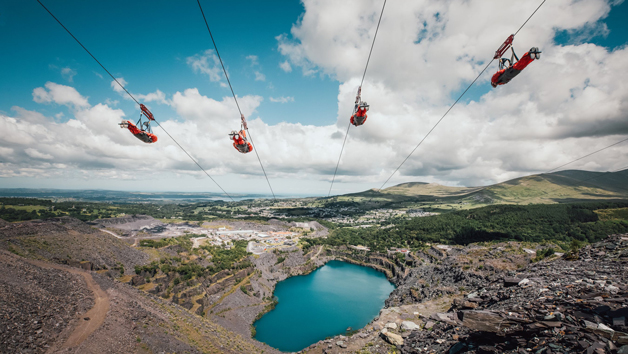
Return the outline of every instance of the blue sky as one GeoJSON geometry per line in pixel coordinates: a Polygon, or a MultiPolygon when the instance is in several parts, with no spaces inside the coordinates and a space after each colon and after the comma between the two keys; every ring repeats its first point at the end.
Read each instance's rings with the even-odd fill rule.
{"type": "MultiPolygon", "coordinates": [[[[389,183],[414,181],[460,186],[484,185],[544,171],[627,137],[628,91],[622,85],[628,64],[628,2],[619,0],[548,0],[514,40],[519,55],[535,45],[545,54],[509,84],[493,90],[488,81],[497,68],[495,62],[389,183]]],[[[143,180],[142,189],[157,191],[214,191],[218,190],[164,134],[155,128],[159,142],[145,146],[118,128],[119,119],[137,120],[138,106],[112,89],[110,78],[36,1],[0,1],[0,62],[3,78],[0,83],[0,128],[10,132],[0,137],[0,187],[20,187],[136,189],[135,181],[143,180]]],[[[248,118],[263,163],[278,194],[327,194],[383,0],[203,1],[203,8],[241,104],[254,111],[248,118]]],[[[354,192],[380,186],[482,68],[500,42],[521,25],[537,5],[533,2],[511,2],[482,0],[414,1],[397,0],[387,3],[363,89],[363,98],[372,105],[366,125],[350,130],[332,194],[354,192]]],[[[240,155],[230,145],[226,134],[240,125],[221,71],[217,80],[194,70],[190,62],[204,55],[211,60],[212,45],[196,2],[41,0],[117,78],[124,78],[127,89],[137,96],[163,91],[167,101],[147,103],[157,118],[229,192],[267,193],[267,186],[254,154],[240,155]]],[[[601,171],[613,169],[628,156],[628,147],[618,146],[568,167],[601,171]]]]}
{"type": "MultiPolygon", "coordinates": [[[[198,88],[201,94],[218,99],[231,94],[229,90],[203,76],[194,73],[186,63],[186,58],[213,48],[196,2],[109,1],[101,2],[72,0],[68,1],[43,0],[43,2],[115,77],[124,77],[131,92],[146,93],[159,89],[168,95],[193,87],[198,88]]],[[[338,83],[328,77],[317,75],[305,78],[297,68],[288,74],[279,68],[279,63],[286,60],[277,50],[277,36],[288,32],[304,10],[300,1],[202,1],[204,10],[221,54],[230,74],[230,79],[238,96],[259,95],[265,99],[255,113],[271,124],[283,121],[320,125],[331,124],[336,120],[338,83]],[[294,102],[280,103],[270,102],[269,97],[294,97],[294,102]],[[259,65],[253,67],[246,57],[252,55],[257,56],[259,65]],[[256,81],[254,71],[260,71],[265,77],[265,81],[256,81]]],[[[0,28],[11,36],[0,36],[0,46],[11,49],[0,56],[0,66],[7,68],[0,83],[0,90],[4,93],[0,101],[0,110],[7,112],[15,105],[29,109],[37,109],[45,114],[46,110],[32,101],[31,90],[49,81],[71,84],[82,94],[89,97],[92,104],[108,99],[123,101],[110,88],[110,79],[98,65],[50,16],[36,1],[10,1],[0,3],[0,28]],[[67,67],[75,72],[71,82],[60,71],[67,67]]],[[[162,120],[177,116],[169,108],[152,105],[154,111],[162,120]]],[[[138,109],[130,102],[123,102],[119,107],[131,112],[138,109]]]]}

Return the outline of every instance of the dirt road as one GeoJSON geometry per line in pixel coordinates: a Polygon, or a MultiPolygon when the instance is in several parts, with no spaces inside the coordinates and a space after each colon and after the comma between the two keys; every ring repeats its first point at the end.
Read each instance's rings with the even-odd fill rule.
{"type": "Polygon", "coordinates": [[[73,274],[79,274],[84,278],[89,289],[94,295],[95,305],[87,312],[79,316],[78,323],[62,347],[67,348],[75,347],[79,345],[91,334],[103,324],[110,306],[110,302],[108,294],[100,288],[100,287],[94,280],[92,276],[89,272],[79,269],[52,263],[28,259],[23,259],[26,261],[39,267],[46,268],[51,268],[69,272],[73,274]]]}

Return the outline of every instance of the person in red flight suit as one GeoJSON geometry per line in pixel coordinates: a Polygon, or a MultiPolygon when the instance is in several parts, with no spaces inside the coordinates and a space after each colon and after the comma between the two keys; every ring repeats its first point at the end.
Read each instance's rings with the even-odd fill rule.
{"type": "Polygon", "coordinates": [[[245,130],[240,130],[239,132],[233,131],[229,134],[231,138],[233,141],[233,145],[235,149],[242,153],[247,153],[252,151],[253,147],[251,143],[247,141],[246,137],[246,133],[245,130]]]}
{"type": "Polygon", "coordinates": [[[148,131],[143,130],[139,129],[136,125],[129,121],[124,121],[120,124],[121,128],[126,128],[137,138],[142,141],[146,143],[153,143],[158,140],[157,136],[148,131]]]}
{"type": "Polygon", "coordinates": [[[365,113],[369,110],[369,105],[361,100],[361,87],[359,87],[358,92],[356,99],[353,113],[350,119],[351,124],[357,127],[358,126],[362,125],[366,122],[367,118],[367,114],[365,113]]]}
{"type": "Polygon", "coordinates": [[[154,143],[158,140],[156,135],[153,134],[150,127],[150,122],[155,120],[153,115],[144,104],[140,104],[141,112],[140,117],[136,125],[129,121],[123,121],[119,124],[123,129],[125,128],[129,130],[135,137],[142,141],[146,143],[154,143]],[[144,115],[147,120],[143,121],[144,115]]]}
{"type": "Polygon", "coordinates": [[[541,53],[537,47],[533,47],[519,59],[512,48],[512,55],[511,59],[505,58],[501,58],[499,62],[499,69],[493,76],[491,80],[491,86],[496,87],[499,85],[503,85],[511,81],[515,77],[535,59],[539,59],[541,53]],[[515,58],[517,62],[514,62],[515,58]]]}

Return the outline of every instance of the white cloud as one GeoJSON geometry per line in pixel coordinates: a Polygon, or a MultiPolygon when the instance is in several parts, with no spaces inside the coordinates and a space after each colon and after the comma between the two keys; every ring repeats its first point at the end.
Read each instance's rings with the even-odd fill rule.
{"type": "Polygon", "coordinates": [[[279,66],[283,71],[288,73],[292,71],[292,67],[289,62],[289,61],[286,60],[286,61],[280,63],[279,66]]]}
{"type": "Polygon", "coordinates": [[[141,101],[146,103],[147,102],[155,102],[163,104],[169,104],[169,102],[166,98],[166,94],[159,90],[156,90],[155,92],[144,95],[142,94],[136,94],[135,96],[141,101]]]}
{"type": "Polygon", "coordinates": [[[46,82],[45,88],[41,87],[35,88],[32,93],[34,101],[38,103],[54,103],[66,105],[77,109],[87,107],[89,106],[88,99],[82,96],[72,87],[58,84],[51,82],[46,82]]]}
{"type": "Polygon", "coordinates": [[[259,65],[258,56],[254,55],[249,55],[245,58],[251,62],[251,66],[255,66],[259,65]]]}
{"type": "Polygon", "coordinates": [[[122,94],[126,94],[124,90],[121,86],[121,85],[125,87],[126,87],[128,83],[123,77],[118,77],[120,78],[116,78],[116,80],[112,80],[110,84],[112,89],[116,92],[122,94]]]}
{"type": "Polygon", "coordinates": [[[282,97],[273,98],[275,97],[271,97],[268,99],[272,102],[279,103],[283,103],[294,102],[294,97],[288,96],[280,96],[282,97]]]}
{"type": "Polygon", "coordinates": [[[265,81],[266,79],[265,75],[260,72],[260,71],[256,71],[254,72],[255,76],[255,81],[265,81]]]}
{"type": "MultiPolygon", "coordinates": [[[[611,7],[605,0],[554,0],[545,4],[514,40],[519,55],[534,45],[542,49],[542,57],[507,85],[492,90],[475,101],[459,103],[388,184],[410,181],[436,182],[451,185],[480,185],[544,171],[628,137],[628,72],[628,46],[610,50],[588,43],[560,46],[552,41],[557,30],[576,30],[599,24],[611,7]]],[[[439,119],[460,91],[480,72],[501,42],[525,20],[538,4],[477,0],[421,0],[409,3],[388,2],[361,95],[371,106],[365,126],[350,128],[333,193],[379,187],[439,119]]],[[[381,7],[381,0],[350,1],[304,0],[306,12],[287,35],[279,37],[278,48],[287,58],[281,69],[300,67],[304,75],[323,74],[339,79],[337,123],[325,127],[295,123],[268,124],[256,112],[263,99],[259,96],[238,97],[264,166],[278,192],[290,185],[326,194],[334,170],[381,7]]],[[[74,88],[70,99],[61,99],[49,83],[33,92],[35,102],[69,104],[82,107],[64,124],[37,113],[15,108],[16,117],[0,115],[0,166],[3,176],[64,176],[81,171],[113,180],[150,175],[156,179],[171,173],[170,185],[180,185],[180,178],[207,179],[188,158],[159,128],[154,129],[160,140],[154,145],[143,144],[115,124],[126,114],[101,103],[92,107],[74,88]],[[29,156],[26,148],[54,158],[49,160],[29,156]],[[65,165],[62,170],[52,163],[65,165]]],[[[255,154],[243,155],[234,150],[226,134],[240,127],[239,113],[230,95],[217,99],[201,95],[197,89],[190,88],[166,98],[159,90],[142,98],[168,104],[176,114],[159,122],[213,175],[239,191],[254,185],[260,193],[267,191],[255,154]]],[[[628,156],[628,145],[622,144],[568,167],[610,171],[621,167],[628,156]]],[[[216,64],[211,50],[187,62],[196,71],[211,77],[216,64]]],[[[495,62],[477,84],[485,87],[496,66],[495,62]]],[[[293,97],[269,97],[270,102],[293,102],[293,97]]]]}
{"type": "Polygon", "coordinates": [[[61,69],[61,73],[64,78],[69,82],[72,83],[73,81],[73,77],[77,75],[77,72],[73,69],[69,67],[66,67],[61,69]]]}
{"type": "Polygon", "coordinates": [[[118,103],[119,105],[119,101],[117,100],[112,100],[109,98],[108,98],[105,100],[105,104],[109,106],[115,106],[113,107],[117,106],[118,103]]]}
{"type": "Polygon", "coordinates": [[[45,154],[38,151],[32,148],[29,148],[25,150],[25,153],[29,156],[35,159],[41,159],[50,160],[54,158],[53,156],[49,154],[45,154]]]}
{"type": "Polygon", "coordinates": [[[187,64],[192,68],[195,73],[200,73],[204,74],[208,76],[211,82],[217,82],[221,81],[222,75],[222,71],[219,59],[216,55],[213,50],[209,49],[201,54],[197,54],[186,59],[187,64]]]}

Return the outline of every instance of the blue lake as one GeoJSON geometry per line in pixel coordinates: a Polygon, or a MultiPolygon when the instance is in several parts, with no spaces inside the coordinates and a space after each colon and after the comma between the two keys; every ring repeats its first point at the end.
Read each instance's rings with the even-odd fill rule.
{"type": "Polygon", "coordinates": [[[384,274],[373,269],[338,261],[330,261],[324,266],[307,275],[292,277],[278,283],[274,293],[278,301],[276,308],[265,315],[253,325],[256,327],[256,339],[282,351],[289,352],[298,351],[314,343],[327,337],[345,333],[347,328],[358,329],[362,328],[377,316],[385,301],[394,289],[394,285],[387,280],[384,274]]]}

